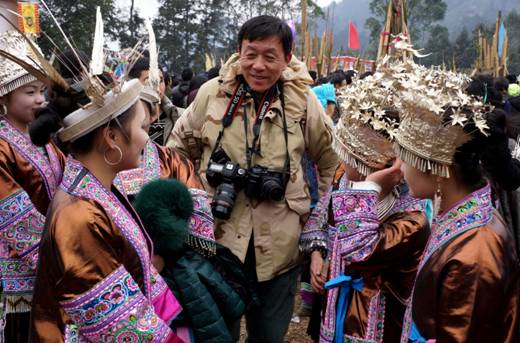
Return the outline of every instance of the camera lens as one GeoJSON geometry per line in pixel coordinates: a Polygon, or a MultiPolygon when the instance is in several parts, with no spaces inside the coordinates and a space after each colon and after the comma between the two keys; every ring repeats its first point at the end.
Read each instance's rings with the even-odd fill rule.
{"type": "Polygon", "coordinates": [[[275,201],[280,201],[283,199],[284,195],[284,190],[280,185],[278,180],[269,178],[265,178],[264,183],[262,189],[262,193],[264,197],[270,200],[275,201]]]}
{"type": "Polygon", "coordinates": [[[213,200],[211,204],[212,209],[212,213],[215,218],[226,220],[230,218],[231,213],[236,199],[236,192],[232,184],[222,183],[216,188],[215,193],[213,200]]]}

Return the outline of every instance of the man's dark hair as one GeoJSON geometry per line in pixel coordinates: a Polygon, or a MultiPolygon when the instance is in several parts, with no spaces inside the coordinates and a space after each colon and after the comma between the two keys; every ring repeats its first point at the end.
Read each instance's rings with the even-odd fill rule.
{"type": "Polygon", "coordinates": [[[310,69],[309,74],[313,80],[315,82],[316,82],[317,76],[317,72],[313,70],[311,70],[310,69]]]}
{"type": "Polygon", "coordinates": [[[349,70],[343,74],[345,74],[345,79],[348,85],[352,84],[353,80],[353,79],[356,75],[356,71],[352,70],[349,70]]]}
{"type": "Polygon", "coordinates": [[[328,83],[329,81],[327,77],[322,77],[318,78],[315,84],[317,86],[319,85],[328,83]]]}
{"type": "Polygon", "coordinates": [[[338,73],[334,72],[336,73],[331,74],[329,78],[329,82],[335,85],[341,85],[345,79],[345,75],[342,73],[338,73]]]}
{"type": "Polygon", "coordinates": [[[506,78],[502,77],[500,77],[496,79],[495,83],[495,87],[497,91],[502,92],[507,92],[509,86],[509,82],[506,78]]]}
{"type": "Polygon", "coordinates": [[[372,76],[373,74],[373,72],[369,71],[367,71],[363,73],[359,76],[359,80],[362,80],[369,76],[372,76]]]}
{"type": "Polygon", "coordinates": [[[253,18],[244,23],[238,34],[238,45],[240,50],[243,40],[255,41],[256,40],[263,40],[275,36],[280,39],[285,55],[287,55],[291,53],[293,41],[292,32],[289,26],[285,22],[278,18],[266,15],[262,15],[253,18]]]}
{"type": "MultiPolygon", "coordinates": [[[[74,53],[71,49],[68,49],[58,56],[58,71],[63,78],[69,78],[80,77],[82,71],[80,63],[74,53]]],[[[80,59],[82,64],[88,66],[90,61],[88,55],[83,51],[77,49],[77,54],[80,59]]]]}
{"type": "Polygon", "coordinates": [[[509,82],[511,84],[516,83],[514,84],[519,84],[519,81],[517,76],[518,75],[510,74],[506,76],[506,78],[509,82]]]}
{"type": "Polygon", "coordinates": [[[134,65],[128,74],[130,79],[140,78],[141,72],[150,70],[150,60],[147,58],[140,58],[134,65]]]}
{"type": "Polygon", "coordinates": [[[192,80],[193,76],[193,72],[191,68],[186,68],[182,70],[181,76],[183,81],[188,81],[192,80]]]}
{"type": "Polygon", "coordinates": [[[210,80],[218,76],[219,76],[221,66],[215,66],[208,70],[207,75],[208,80],[210,80]]]}
{"type": "Polygon", "coordinates": [[[163,78],[166,86],[170,86],[172,82],[172,76],[166,72],[163,71],[163,78]]]}

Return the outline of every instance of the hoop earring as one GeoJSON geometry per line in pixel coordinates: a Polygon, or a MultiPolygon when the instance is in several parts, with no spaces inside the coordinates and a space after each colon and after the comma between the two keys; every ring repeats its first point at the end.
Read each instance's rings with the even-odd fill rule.
{"type": "Polygon", "coordinates": [[[437,217],[441,209],[442,201],[442,197],[441,184],[439,179],[437,176],[436,181],[437,187],[433,200],[433,218],[437,217]]]}
{"type": "Polygon", "coordinates": [[[115,162],[113,162],[109,161],[106,155],[107,151],[111,150],[109,149],[111,148],[106,149],[104,153],[104,160],[107,165],[111,166],[115,166],[119,164],[122,161],[123,155],[122,151],[118,145],[115,145],[114,151],[115,150],[117,150],[119,153],[119,159],[115,162]]]}
{"type": "Polygon", "coordinates": [[[0,107],[0,115],[2,116],[6,116],[7,114],[7,106],[5,104],[1,104],[0,107]]]}

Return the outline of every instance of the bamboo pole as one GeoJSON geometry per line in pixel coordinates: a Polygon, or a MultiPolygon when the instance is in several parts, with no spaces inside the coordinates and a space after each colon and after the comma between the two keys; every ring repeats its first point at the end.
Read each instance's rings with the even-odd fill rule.
{"type": "Polygon", "coordinates": [[[311,41],[310,32],[306,32],[305,39],[305,63],[307,67],[307,69],[310,69],[311,55],[312,57],[311,48],[311,41]]]}
{"type": "Polygon", "coordinates": [[[301,26],[301,36],[300,34],[301,40],[301,56],[303,62],[304,55],[306,51],[306,45],[305,47],[306,42],[307,24],[307,0],[301,0],[301,11],[302,15],[301,26]]]}
{"type": "Polygon", "coordinates": [[[383,32],[381,34],[377,57],[379,59],[383,57],[388,52],[388,48],[390,40],[390,35],[392,19],[393,9],[393,0],[389,0],[388,3],[387,9],[387,13],[384,26],[383,28],[383,32]]]}
{"type": "Polygon", "coordinates": [[[319,53],[317,57],[317,72],[320,77],[322,76],[322,68],[324,60],[325,49],[326,41],[326,34],[324,31],[321,38],[321,43],[319,53]]]}
{"type": "Polygon", "coordinates": [[[331,59],[333,47],[333,32],[331,31],[328,32],[327,49],[327,56],[326,54],[327,60],[327,64],[326,75],[330,74],[332,65],[331,64],[331,59]]]}

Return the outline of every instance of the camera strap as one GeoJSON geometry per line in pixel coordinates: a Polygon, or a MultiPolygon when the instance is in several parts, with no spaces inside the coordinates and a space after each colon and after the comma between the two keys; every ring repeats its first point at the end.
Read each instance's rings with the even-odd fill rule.
{"type": "MultiPolygon", "coordinates": [[[[256,149],[257,142],[259,137],[261,124],[267,114],[275,101],[276,96],[280,96],[282,104],[282,114],[284,135],[286,146],[286,159],[284,169],[287,174],[287,181],[290,173],[290,158],[288,150],[288,135],[285,111],[285,103],[283,97],[283,84],[279,82],[272,87],[272,88],[265,92],[257,111],[253,128],[253,135],[254,133],[253,143],[251,147],[246,146],[246,154],[248,168],[250,168],[253,153],[260,153],[256,149]]],[[[222,121],[222,127],[217,138],[212,154],[213,155],[220,145],[225,129],[230,126],[234,118],[237,114],[243,101],[245,94],[251,91],[249,87],[245,82],[243,78],[240,78],[240,81],[234,92],[228,105],[222,121]]],[[[247,116],[244,121],[246,137],[246,144],[247,146],[247,116]]]]}

